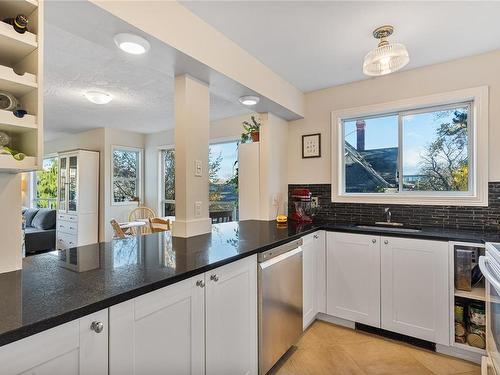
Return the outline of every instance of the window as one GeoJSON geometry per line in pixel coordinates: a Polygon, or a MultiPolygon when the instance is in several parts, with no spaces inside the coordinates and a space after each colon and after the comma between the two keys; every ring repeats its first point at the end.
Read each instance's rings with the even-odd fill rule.
{"type": "Polygon", "coordinates": [[[133,148],[123,147],[117,147],[113,146],[112,151],[112,203],[117,204],[126,204],[126,203],[140,200],[141,194],[141,172],[142,150],[133,148]]]}
{"type": "Polygon", "coordinates": [[[467,100],[453,102],[446,100],[447,104],[435,105],[432,100],[415,99],[413,108],[410,100],[377,106],[373,106],[333,113],[333,122],[338,128],[332,133],[337,140],[339,154],[333,156],[334,174],[338,176],[337,184],[332,184],[332,200],[368,203],[462,204],[466,202],[482,205],[487,204],[487,148],[487,127],[484,94],[482,90],[475,90],[475,95],[466,96],[467,100]],[[477,147],[478,138],[482,140],[481,147],[477,147]],[[427,101],[425,106],[420,104],[427,101]]]}
{"type": "Polygon", "coordinates": [[[209,145],[209,215],[213,223],[222,222],[234,221],[238,220],[238,170],[237,166],[238,160],[238,141],[230,141],[232,142],[215,143],[209,145]]]}
{"type": "Polygon", "coordinates": [[[161,187],[161,203],[160,201],[162,216],[175,216],[175,152],[173,148],[160,150],[161,166],[161,179],[160,183],[161,187]]]}
{"type": "Polygon", "coordinates": [[[42,169],[31,174],[32,179],[31,202],[32,207],[41,208],[46,208],[55,209],[57,202],[58,159],[56,156],[43,159],[43,164],[42,169]]]}

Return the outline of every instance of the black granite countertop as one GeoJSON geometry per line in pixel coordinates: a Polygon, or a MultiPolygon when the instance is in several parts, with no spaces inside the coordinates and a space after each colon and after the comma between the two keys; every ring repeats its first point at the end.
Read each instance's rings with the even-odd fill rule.
{"type": "Polygon", "coordinates": [[[20,339],[116,304],[242,258],[285,243],[317,230],[319,225],[298,225],[291,223],[281,228],[273,221],[250,221],[213,224],[212,233],[188,238],[171,237],[170,232],[165,232],[143,236],[136,236],[110,242],[79,247],[64,251],[57,251],[28,257],[23,260],[23,270],[0,274],[0,346],[20,339]]]}
{"type": "Polygon", "coordinates": [[[402,233],[395,231],[362,229],[350,224],[321,223],[298,225],[292,222],[281,228],[273,221],[249,221],[214,224],[211,233],[185,239],[171,236],[169,232],[127,238],[106,243],[84,246],[64,251],[57,251],[25,258],[22,270],[0,274],[0,346],[20,339],[116,304],[242,258],[288,242],[320,229],[345,232],[430,239],[448,241],[481,242],[485,241],[500,242],[500,235],[495,233],[464,231],[428,228],[416,233],[402,233]]]}

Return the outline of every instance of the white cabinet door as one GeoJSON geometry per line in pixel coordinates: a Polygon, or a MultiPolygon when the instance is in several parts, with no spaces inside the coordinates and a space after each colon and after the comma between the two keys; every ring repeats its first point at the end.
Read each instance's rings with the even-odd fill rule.
{"type": "Polygon", "coordinates": [[[303,237],[303,243],[302,247],[303,251],[303,328],[306,329],[314,320],[318,312],[326,312],[326,276],[325,251],[325,235],[324,231],[320,231],[303,237]]]}
{"type": "Polygon", "coordinates": [[[114,306],[110,307],[110,374],[115,375],[169,374],[176,375],[200,375],[204,374],[204,276],[200,275],[177,283],[114,306]]]}
{"type": "Polygon", "coordinates": [[[258,370],[257,339],[258,332],[257,319],[257,270],[256,255],[235,262],[206,273],[206,375],[213,375],[229,374],[234,375],[256,375],[258,370]]]}
{"type": "Polygon", "coordinates": [[[303,328],[304,330],[311,324],[315,317],[317,312],[315,280],[316,274],[316,250],[314,244],[314,234],[310,234],[310,235],[303,237],[303,243],[302,247],[303,253],[303,328]]]}
{"type": "Polygon", "coordinates": [[[330,232],[327,236],[327,314],[376,327],[380,327],[380,257],[379,236],[330,232]]]}
{"type": "Polygon", "coordinates": [[[414,337],[445,345],[449,345],[449,308],[448,285],[448,243],[444,242],[390,237],[381,237],[381,285],[382,293],[381,304],[382,328],[414,337]]]}
{"type": "Polygon", "coordinates": [[[4,346],[0,347],[0,374],[5,375],[51,375],[55,374],[74,375],[104,375],[108,373],[108,310],[103,310],[92,314],[4,346]],[[91,322],[101,322],[104,326],[100,333],[91,330],[91,322]]]}
{"type": "Polygon", "coordinates": [[[326,285],[327,281],[326,274],[327,270],[326,257],[326,231],[318,231],[313,235],[314,247],[316,255],[315,283],[316,313],[326,313],[327,311],[326,302],[327,304],[326,285]]]}

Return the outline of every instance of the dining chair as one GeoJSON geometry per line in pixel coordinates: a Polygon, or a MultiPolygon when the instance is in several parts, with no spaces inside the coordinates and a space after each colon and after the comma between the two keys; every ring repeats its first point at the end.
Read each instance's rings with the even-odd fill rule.
{"type": "Polygon", "coordinates": [[[125,232],[123,230],[115,219],[111,219],[110,223],[114,231],[114,238],[125,238],[126,236],[125,232]]]}
{"type": "MultiPolygon", "coordinates": [[[[148,207],[141,206],[132,210],[129,214],[129,221],[144,221],[147,223],[150,218],[156,217],[156,214],[154,210],[148,207]]],[[[145,225],[138,228],[131,228],[131,231],[135,234],[147,234],[152,233],[149,225],[145,225]]]]}
{"type": "Polygon", "coordinates": [[[150,229],[152,233],[167,231],[171,230],[171,225],[169,220],[166,220],[162,218],[156,217],[152,218],[149,218],[150,229]]]}

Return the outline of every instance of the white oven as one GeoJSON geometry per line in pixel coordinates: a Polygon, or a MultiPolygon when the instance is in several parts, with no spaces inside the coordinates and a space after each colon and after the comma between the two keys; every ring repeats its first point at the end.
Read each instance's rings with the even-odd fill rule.
{"type": "Polygon", "coordinates": [[[486,246],[485,256],[479,257],[479,266],[486,280],[486,312],[487,316],[486,323],[486,346],[488,357],[483,359],[482,364],[482,375],[500,375],[500,282],[500,243],[487,243],[486,246]]]}

